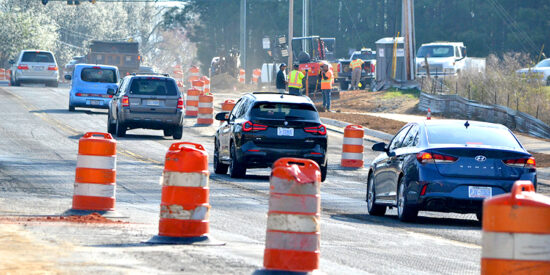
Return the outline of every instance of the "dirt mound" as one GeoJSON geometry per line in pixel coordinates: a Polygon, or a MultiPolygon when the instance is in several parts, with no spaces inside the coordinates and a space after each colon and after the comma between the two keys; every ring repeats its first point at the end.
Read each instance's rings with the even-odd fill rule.
{"type": "MultiPolygon", "coordinates": [[[[370,112],[393,113],[413,114],[417,113],[416,106],[419,102],[417,92],[401,91],[393,91],[371,92],[364,91],[359,94],[347,97],[342,94],[342,99],[332,101],[332,109],[337,111],[348,112],[370,112]]],[[[343,92],[344,95],[347,92],[343,92]]]]}
{"type": "Polygon", "coordinates": [[[98,213],[93,213],[88,215],[80,216],[72,215],[74,216],[54,216],[32,217],[0,217],[0,222],[69,222],[76,223],[113,224],[124,224],[129,223],[123,221],[117,220],[113,220],[106,218],[102,216],[98,213]]]}
{"type": "Polygon", "coordinates": [[[211,81],[211,88],[228,89],[237,86],[244,85],[240,83],[239,83],[236,78],[226,73],[221,74],[212,76],[211,81]]]}
{"type": "Polygon", "coordinates": [[[391,134],[396,134],[406,123],[399,121],[389,119],[366,115],[360,114],[336,113],[325,112],[321,112],[320,115],[322,117],[329,118],[346,122],[359,125],[371,129],[385,132],[391,134]]]}

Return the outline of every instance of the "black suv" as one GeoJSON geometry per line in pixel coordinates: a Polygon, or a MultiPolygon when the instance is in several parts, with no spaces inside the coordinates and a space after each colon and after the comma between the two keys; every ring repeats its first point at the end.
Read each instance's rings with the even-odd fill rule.
{"type": "Polygon", "coordinates": [[[181,139],[183,130],[184,99],[178,88],[175,80],[167,75],[132,75],[124,78],[121,83],[117,92],[109,88],[108,93],[114,95],[110,103],[109,108],[107,124],[109,133],[114,134],[119,137],[125,136],[127,130],[137,128],[155,129],[164,131],[164,136],[173,136],[174,139],[181,139]]]}
{"type": "Polygon", "coordinates": [[[216,119],[224,122],[217,131],[215,137],[214,165],[215,173],[220,174],[226,174],[229,167],[231,178],[243,177],[246,173],[247,168],[264,168],[269,167],[278,159],[284,157],[293,157],[310,159],[316,161],[321,168],[322,180],[326,179],[327,167],[327,131],[325,126],[321,124],[319,115],[312,101],[307,97],[273,93],[255,93],[247,94],[240,99],[230,113],[224,112],[216,114],[216,119]]]}

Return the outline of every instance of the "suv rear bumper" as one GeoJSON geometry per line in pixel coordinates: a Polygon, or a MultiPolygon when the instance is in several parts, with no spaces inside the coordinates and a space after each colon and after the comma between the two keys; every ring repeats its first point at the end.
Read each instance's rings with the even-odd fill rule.
{"type": "Polygon", "coordinates": [[[56,72],[49,75],[38,76],[26,75],[25,74],[18,71],[15,72],[15,77],[17,81],[29,83],[40,83],[58,81],[60,75],[56,72]]]}
{"type": "Polygon", "coordinates": [[[130,128],[137,128],[154,129],[158,130],[163,129],[168,127],[179,126],[183,125],[183,109],[178,109],[176,113],[133,113],[126,109],[121,112],[119,117],[120,123],[124,124],[130,128]]]}
{"type": "Polygon", "coordinates": [[[264,168],[271,167],[274,162],[280,158],[287,157],[310,159],[316,162],[321,166],[325,166],[327,162],[326,153],[326,149],[317,144],[315,147],[306,149],[286,149],[262,147],[256,145],[252,142],[247,142],[242,146],[237,154],[239,158],[239,162],[244,164],[248,168],[264,168]]]}
{"type": "Polygon", "coordinates": [[[83,97],[71,96],[70,100],[69,105],[73,107],[97,108],[102,109],[107,109],[109,108],[109,104],[111,100],[110,98],[87,97],[83,97]]]}

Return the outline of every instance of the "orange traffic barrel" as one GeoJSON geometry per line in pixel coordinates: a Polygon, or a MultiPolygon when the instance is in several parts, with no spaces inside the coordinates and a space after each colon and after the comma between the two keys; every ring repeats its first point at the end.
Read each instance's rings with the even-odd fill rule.
{"type": "Polygon", "coordinates": [[[188,243],[208,240],[209,226],[208,218],[210,209],[209,200],[209,184],[208,155],[203,146],[199,144],[187,142],[179,142],[171,145],[165,157],[165,165],[161,181],[162,185],[162,189],[159,226],[159,234],[150,241],[158,243],[188,243]]]}
{"type": "Polygon", "coordinates": [[[197,120],[197,124],[204,125],[210,125],[214,123],[213,114],[214,109],[213,106],[213,96],[211,95],[203,94],[199,96],[198,111],[197,120]]]}
{"type": "Polygon", "coordinates": [[[116,142],[110,134],[97,132],[87,132],[79,141],[79,145],[76,168],[72,209],[75,210],[86,210],[109,211],[114,210],[115,206],[116,172],[116,142]]]}
{"type": "Polygon", "coordinates": [[[261,70],[259,69],[254,69],[253,72],[252,78],[252,82],[253,84],[257,84],[259,80],[259,79],[261,76],[261,70]]]}
{"type": "Polygon", "coordinates": [[[196,89],[190,89],[187,91],[186,102],[186,106],[185,115],[188,117],[195,117],[198,115],[199,97],[201,95],[201,91],[200,91],[196,89]]]}
{"type": "Polygon", "coordinates": [[[201,93],[201,95],[204,91],[204,82],[201,80],[194,80],[196,81],[192,81],[192,89],[195,89],[200,91],[201,93]]]}
{"type": "Polygon", "coordinates": [[[516,181],[512,188],[511,193],[504,194],[485,200],[483,207],[482,230],[482,249],[481,274],[550,274],[550,252],[548,244],[550,244],[550,197],[535,193],[535,189],[531,181],[516,181]]]}
{"type": "Polygon", "coordinates": [[[344,130],[344,136],[342,153],[341,162],[341,166],[344,167],[358,168],[363,167],[363,141],[364,131],[362,126],[356,125],[347,125],[344,130]]]}
{"type": "Polygon", "coordinates": [[[299,272],[309,272],[319,268],[320,250],[320,192],[321,176],[320,169],[317,163],[311,160],[294,158],[281,158],[274,163],[270,178],[270,191],[266,238],[264,257],[264,269],[299,272]]]}
{"type": "Polygon", "coordinates": [[[238,80],[239,82],[244,84],[245,82],[245,71],[244,69],[240,69],[239,71],[239,75],[238,80]]]}
{"type": "Polygon", "coordinates": [[[0,69],[0,80],[5,80],[7,79],[6,74],[6,70],[1,68],[0,69]]]}
{"type": "Polygon", "coordinates": [[[222,111],[227,112],[231,112],[236,103],[235,104],[235,100],[229,99],[223,102],[221,106],[222,110],[222,111]]]}
{"type": "Polygon", "coordinates": [[[200,72],[199,68],[195,66],[191,66],[188,73],[189,74],[188,81],[190,82],[195,81],[200,79],[200,72]]]}
{"type": "Polygon", "coordinates": [[[210,92],[210,80],[207,76],[203,76],[199,79],[204,83],[203,89],[203,93],[205,94],[209,94],[210,92]]]}

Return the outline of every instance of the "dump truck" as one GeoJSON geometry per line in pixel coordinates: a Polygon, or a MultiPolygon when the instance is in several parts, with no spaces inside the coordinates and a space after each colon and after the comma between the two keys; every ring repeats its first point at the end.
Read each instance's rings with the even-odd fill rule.
{"type": "Polygon", "coordinates": [[[100,64],[116,66],[118,67],[121,77],[133,73],[138,73],[141,61],[141,57],[139,53],[139,43],[137,42],[102,41],[95,40],[90,42],[89,48],[89,52],[86,56],[86,62],[90,64],[100,64]]]}

